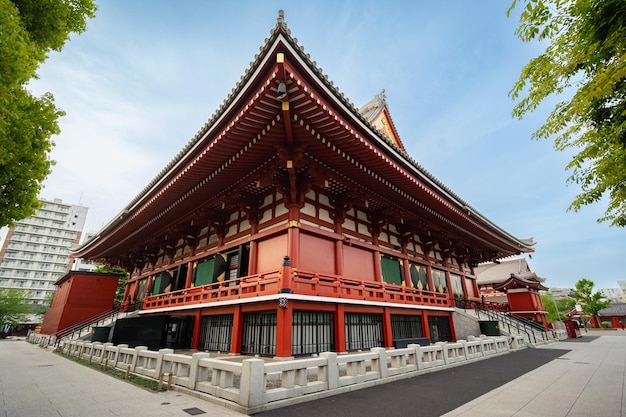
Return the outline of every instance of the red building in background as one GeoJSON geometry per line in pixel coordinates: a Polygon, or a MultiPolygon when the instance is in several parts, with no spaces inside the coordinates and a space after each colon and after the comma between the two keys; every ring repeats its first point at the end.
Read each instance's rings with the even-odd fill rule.
{"type": "Polygon", "coordinates": [[[545,280],[532,271],[525,259],[520,258],[500,262],[483,264],[473,268],[477,278],[477,282],[483,303],[497,310],[506,311],[519,317],[537,322],[547,328],[547,310],[543,307],[539,291],[545,291],[549,289],[542,284],[545,280]]]}
{"type": "Polygon", "coordinates": [[[112,309],[119,278],[118,274],[76,271],[70,271],[54,283],[57,287],[50,308],[46,311],[40,332],[47,335],[52,335],[59,331],[70,327],[112,309]]]}
{"type": "MultiPolygon", "coordinates": [[[[473,267],[479,263],[532,251],[533,241],[516,238],[492,223],[421,167],[406,152],[390,116],[383,93],[359,110],[332,84],[290,34],[280,12],[276,27],[233,92],[200,131],[118,216],[75,252],[75,256],[125,267],[130,274],[125,295],[142,309],[128,328],[158,327],[153,330],[168,335],[158,340],[177,340],[178,347],[283,357],[329,351],[345,352],[379,346],[390,347],[411,339],[456,340],[452,315],[456,301],[480,300],[473,267]]],[[[136,331],[120,332],[116,341],[139,345],[140,340],[129,340],[136,331]]]]}

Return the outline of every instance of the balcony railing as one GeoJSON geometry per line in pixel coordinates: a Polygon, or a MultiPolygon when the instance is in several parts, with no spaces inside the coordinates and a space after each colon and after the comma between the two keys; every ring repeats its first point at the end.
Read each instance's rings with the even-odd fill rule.
{"type": "Polygon", "coordinates": [[[143,309],[151,309],[182,306],[186,306],[210,302],[222,301],[266,295],[279,293],[280,285],[280,280],[281,276],[279,271],[275,271],[268,273],[254,275],[216,283],[145,297],[143,309]]]}
{"type": "Polygon", "coordinates": [[[276,294],[283,290],[282,286],[288,284],[292,293],[296,294],[392,303],[444,307],[452,307],[453,302],[447,293],[442,293],[419,290],[414,288],[380,282],[356,280],[329,274],[320,274],[294,269],[291,281],[285,284],[281,283],[280,271],[274,271],[196,287],[145,297],[143,309],[152,309],[182,306],[188,306],[210,302],[223,301],[276,294]]]}

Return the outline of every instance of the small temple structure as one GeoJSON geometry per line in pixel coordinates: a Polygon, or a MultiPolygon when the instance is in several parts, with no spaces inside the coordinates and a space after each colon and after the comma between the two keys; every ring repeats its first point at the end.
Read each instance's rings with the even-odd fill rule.
{"type": "Polygon", "coordinates": [[[532,272],[525,258],[519,258],[499,262],[495,262],[478,265],[474,269],[477,279],[477,283],[481,296],[481,303],[488,307],[515,315],[539,323],[547,328],[547,310],[543,307],[539,291],[545,291],[549,289],[543,285],[545,279],[532,272]]]}
{"type": "MultiPolygon", "coordinates": [[[[348,352],[379,346],[392,347],[408,340],[456,341],[453,315],[455,304],[481,300],[474,267],[482,263],[533,251],[534,241],[514,237],[490,221],[435,178],[408,155],[394,126],[383,91],[359,110],[327,78],[292,36],[280,11],[276,26],[243,77],[213,116],[161,172],[112,220],[95,236],[74,251],[74,256],[124,267],[129,273],[125,297],[128,306],[139,306],[138,316],[129,320],[136,329],[153,327],[154,339],[176,341],[171,347],[282,357],[313,354],[325,351],[348,352]]],[[[137,331],[123,331],[123,320],[117,320],[115,341],[137,346],[142,340],[122,340],[121,334],[141,334],[137,331]]]]}

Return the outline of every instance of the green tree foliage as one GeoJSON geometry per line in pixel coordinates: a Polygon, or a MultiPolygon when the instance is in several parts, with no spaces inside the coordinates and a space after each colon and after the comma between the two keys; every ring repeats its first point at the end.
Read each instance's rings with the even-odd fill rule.
{"type": "Polygon", "coordinates": [[[94,272],[107,273],[111,273],[120,275],[117,286],[116,294],[114,301],[116,305],[122,302],[125,293],[126,285],[128,274],[124,268],[117,266],[111,267],[99,267],[94,270],[94,272]]]}
{"type": "Polygon", "coordinates": [[[594,282],[585,278],[581,278],[575,285],[574,296],[576,300],[581,306],[584,313],[590,317],[595,317],[596,323],[600,323],[598,312],[603,309],[608,307],[611,302],[602,299],[602,294],[599,292],[593,292],[594,282]]]}
{"type": "Polygon", "coordinates": [[[31,311],[31,305],[28,300],[27,292],[10,289],[0,289],[0,329],[5,325],[12,327],[18,327],[21,323],[25,323],[28,317],[27,316],[31,311]]]}
{"type": "Polygon", "coordinates": [[[555,300],[552,294],[546,291],[542,291],[540,294],[541,300],[543,306],[548,312],[547,318],[548,322],[552,322],[560,320],[563,320],[567,318],[565,314],[568,311],[574,306],[574,300],[570,298],[562,298],[555,300]]]}
{"type": "Polygon", "coordinates": [[[520,77],[510,92],[512,98],[518,100],[512,114],[520,118],[534,110],[548,97],[555,97],[559,100],[545,122],[532,136],[536,139],[554,138],[555,149],[561,151],[572,148],[577,153],[566,167],[571,173],[568,182],[579,184],[581,191],[568,208],[577,211],[585,205],[599,202],[605,196],[608,200],[608,208],[598,222],[609,221],[612,226],[626,226],[626,23],[626,2],[621,0],[514,0],[508,14],[519,4],[523,7],[516,33],[521,40],[527,42],[534,40],[548,42],[544,53],[532,59],[522,70],[520,77]]]}
{"type": "Polygon", "coordinates": [[[36,71],[41,63],[45,61],[50,51],[59,51],[72,33],[82,33],[86,28],[86,20],[94,16],[96,8],[92,0],[0,0],[0,228],[32,215],[39,206],[38,196],[42,183],[51,171],[54,161],[48,157],[55,143],[50,138],[60,132],[57,119],[65,113],[55,107],[52,95],[48,93],[40,97],[34,97],[26,88],[29,80],[37,77],[36,71]]]}

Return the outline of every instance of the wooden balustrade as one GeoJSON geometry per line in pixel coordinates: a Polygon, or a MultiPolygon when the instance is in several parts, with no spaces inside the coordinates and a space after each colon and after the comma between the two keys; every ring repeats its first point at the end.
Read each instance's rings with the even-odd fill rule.
{"type": "MultiPolygon", "coordinates": [[[[355,299],[368,301],[443,307],[452,307],[452,301],[448,294],[421,290],[388,283],[357,280],[329,274],[319,274],[299,270],[295,271],[289,283],[294,294],[308,295],[324,297],[355,299]]],[[[275,294],[280,291],[280,270],[267,273],[254,275],[216,283],[146,297],[144,301],[144,310],[190,305],[275,294]]]]}

